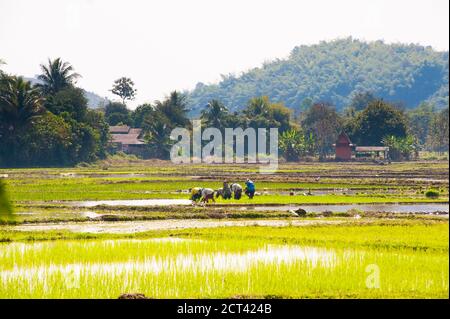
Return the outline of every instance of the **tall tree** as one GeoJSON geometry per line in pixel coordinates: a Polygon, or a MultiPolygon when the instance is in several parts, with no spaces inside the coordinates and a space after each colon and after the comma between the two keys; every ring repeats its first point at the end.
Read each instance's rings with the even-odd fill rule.
{"type": "Polygon", "coordinates": [[[167,97],[163,102],[157,101],[155,103],[155,107],[156,111],[161,113],[168,119],[168,123],[171,128],[180,127],[185,127],[189,124],[189,120],[187,116],[188,111],[187,106],[186,96],[176,91],[171,92],[169,97],[167,97]]]}
{"type": "Polygon", "coordinates": [[[426,146],[427,139],[430,126],[432,120],[435,113],[434,105],[427,103],[422,103],[416,108],[408,112],[407,115],[409,122],[409,130],[412,135],[417,139],[418,143],[422,146],[426,146]]]}
{"type": "Polygon", "coordinates": [[[290,110],[280,103],[271,103],[267,96],[262,96],[260,97],[255,97],[249,100],[246,108],[242,112],[244,116],[245,125],[256,129],[259,128],[279,128],[282,133],[290,128],[289,120],[290,122],[290,110]]]}
{"type": "Polygon", "coordinates": [[[368,91],[363,91],[365,92],[358,92],[351,98],[351,102],[349,107],[356,111],[357,112],[364,110],[370,103],[376,100],[376,98],[372,93],[368,91]]]}
{"type": "Polygon", "coordinates": [[[222,130],[228,126],[229,120],[229,112],[226,106],[218,100],[211,100],[207,105],[204,110],[202,110],[201,114],[201,118],[207,127],[213,127],[222,130]]]}
{"type": "Polygon", "coordinates": [[[132,112],[131,116],[132,122],[134,127],[138,128],[142,128],[143,127],[145,118],[150,115],[153,110],[153,106],[150,104],[147,103],[140,105],[132,112]]]}
{"type": "Polygon", "coordinates": [[[75,73],[73,67],[70,63],[62,61],[61,58],[57,58],[54,60],[49,59],[47,65],[41,64],[41,68],[42,74],[38,75],[38,79],[43,83],[37,84],[42,90],[44,94],[55,94],[61,90],[71,86],[75,83],[76,79],[80,77],[79,73],[75,73]]]}
{"type": "Polygon", "coordinates": [[[133,100],[135,97],[137,91],[134,87],[134,83],[130,78],[124,77],[122,77],[114,81],[113,87],[111,90],[112,93],[119,96],[122,100],[122,104],[126,105],[126,100],[133,100]]]}
{"type": "Polygon", "coordinates": [[[359,145],[366,145],[381,146],[383,138],[387,136],[392,136],[400,138],[406,137],[407,133],[407,121],[405,115],[402,111],[390,104],[381,100],[375,100],[368,105],[368,107],[358,114],[354,120],[350,125],[351,132],[350,135],[352,141],[359,145]]]}
{"type": "Polygon", "coordinates": [[[316,147],[320,158],[323,159],[334,150],[332,145],[336,140],[342,128],[342,121],[339,115],[336,111],[334,107],[327,103],[315,103],[303,114],[301,122],[301,127],[305,130],[306,134],[312,134],[316,143],[316,147]]]}
{"type": "Polygon", "coordinates": [[[153,157],[164,159],[168,159],[170,154],[171,146],[175,143],[170,139],[170,135],[172,128],[172,126],[167,117],[162,113],[158,111],[154,111],[152,115],[147,117],[145,120],[145,133],[144,138],[148,146],[149,150],[153,157]]]}
{"type": "Polygon", "coordinates": [[[35,88],[33,88],[30,82],[26,81],[21,77],[11,76],[2,76],[0,84],[0,139],[3,143],[0,143],[0,154],[7,165],[11,165],[17,158],[18,149],[21,145],[19,138],[21,133],[21,129],[25,127],[32,119],[40,115],[44,112],[44,108],[42,107],[43,101],[39,91],[35,88]]]}
{"type": "Polygon", "coordinates": [[[126,105],[119,102],[112,102],[108,103],[105,109],[105,118],[109,125],[117,125],[119,124],[130,125],[130,112],[127,108],[126,105]]]}
{"type": "Polygon", "coordinates": [[[428,141],[428,144],[432,150],[440,152],[449,152],[449,107],[448,107],[436,114],[435,114],[430,122],[428,141]]]}
{"type": "Polygon", "coordinates": [[[47,96],[45,104],[46,109],[54,114],[58,115],[64,112],[69,113],[75,120],[80,121],[84,121],[88,108],[87,104],[88,102],[86,98],[82,89],[71,86],[69,86],[51,95],[47,96]]]}

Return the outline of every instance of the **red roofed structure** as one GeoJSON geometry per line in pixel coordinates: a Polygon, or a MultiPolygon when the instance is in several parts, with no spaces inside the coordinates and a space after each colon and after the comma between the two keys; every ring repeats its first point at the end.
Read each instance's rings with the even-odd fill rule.
{"type": "Polygon", "coordinates": [[[336,147],[335,148],[336,152],[335,159],[339,161],[348,161],[352,159],[352,149],[354,146],[351,141],[347,134],[343,131],[339,136],[336,143],[332,145],[336,147]]]}

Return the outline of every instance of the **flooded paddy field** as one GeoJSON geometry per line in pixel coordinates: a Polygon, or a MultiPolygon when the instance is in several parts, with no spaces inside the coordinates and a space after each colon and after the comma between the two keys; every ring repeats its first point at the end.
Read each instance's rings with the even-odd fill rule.
{"type": "Polygon", "coordinates": [[[425,226],[414,223],[400,225],[379,225],[375,224],[338,226],[332,225],[265,227],[258,226],[174,230],[154,233],[148,232],[134,238],[123,238],[105,234],[84,239],[80,237],[48,241],[11,239],[8,243],[0,243],[0,298],[117,298],[121,293],[139,292],[153,298],[196,298],[200,297],[249,298],[335,297],[340,298],[420,298],[425,297],[448,298],[448,230],[446,224],[436,223],[425,226]],[[367,275],[376,270],[380,275],[375,282],[368,284],[367,275]]]}
{"type": "Polygon", "coordinates": [[[278,174],[260,175],[257,168],[250,165],[175,165],[165,162],[138,161],[76,168],[0,170],[15,208],[14,218],[0,221],[0,298],[116,298],[123,293],[142,293],[151,298],[331,298],[448,298],[448,186],[448,162],[412,162],[381,165],[366,163],[313,163],[281,164],[278,174]],[[244,183],[246,178],[253,178],[258,192],[254,199],[229,200],[217,199],[215,204],[193,206],[189,198],[189,188],[198,186],[216,189],[225,181],[244,183]],[[367,283],[367,275],[379,271],[379,276],[374,286],[367,283]],[[305,211],[305,215],[292,214],[300,208],[305,211]]]}

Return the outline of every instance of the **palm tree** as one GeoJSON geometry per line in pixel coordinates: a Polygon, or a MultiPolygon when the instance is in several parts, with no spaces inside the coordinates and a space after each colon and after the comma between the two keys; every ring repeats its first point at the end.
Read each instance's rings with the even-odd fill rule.
{"type": "Polygon", "coordinates": [[[73,85],[76,79],[80,77],[80,75],[74,72],[74,70],[71,64],[67,62],[63,62],[60,57],[54,60],[48,59],[48,65],[41,65],[42,74],[37,77],[42,83],[37,85],[40,87],[44,94],[54,94],[63,89],[69,87],[73,85]]]}
{"type": "Polygon", "coordinates": [[[169,123],[172,128],[177,127],[185,127],[189,124],[189,120],[187,116],[188,110],[187,106],[186,95],[180,93],[174,90],[163,102],[157,101],[155,103],[155,110],[163,114],[169,121],[169,123]]]}
{"type": "Polygon", "coordinates": [[[201,119],[205,122],[206,126],[210,127],[214,127],[220,129],[227,127],[228,122],[229,112],[227,108],[220,101],[213,99],[208,103],[206,107],[201,113],[201,119]]]}
{"type": "Polygon", "coordinates": [[[0,140],[2,140],[0,151],[4,157],[14,161],[17,150],[20,145],[18,138],[19,134],[18,130],[24,127],[34,119],[45,111],[42,105],[43,100],[37,88],[32,87],[31,83],[25,80],[21,77],[3,75],[0,79],[0,140]]]}
{"type": "Polygon", "coordinates": [[[32,86],[30,82],[23,79],[23,77],[10,76],[5,76],[1,78],[0,91],[0,116],[3,124],[8,124],[8,130],[12,131],[18,126],[27,124],[32,118],[40,114],[45,110],[42,106],[43,99],[38,90],[32,86]]]}
{"type": "Polygon", "coordinates": [[[170,138],[170,134],[171,130],[170,125],[170,120],[165,115],[160,112],[154,111],[152,116],[148,116],[145,120],[146,134],[144,138],[149,148],[151,154],[156,158],[165,159],[169,158],[170,150],[174,142],[170,138]]]}

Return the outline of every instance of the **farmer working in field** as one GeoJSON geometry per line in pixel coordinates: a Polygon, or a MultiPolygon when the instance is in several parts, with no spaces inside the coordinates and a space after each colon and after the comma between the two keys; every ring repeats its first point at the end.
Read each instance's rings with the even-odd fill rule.
{"type": "Polygon", "coordinates": [[[201,191],[201,203],[207,204],[210,201],[208,200],[212,200],[214,202],[215,202],[214,195],[214,190],[210,188],[203,188],[201,191]]]}
{"type": "Polygon", "coordinates": [[[231,199],[232,193],[232,191],[228,183],[229,182],[224,182],[223,184],[222,193],[222,197],[225,199],[231,199]]]}
{"type": "Polygon", "coordinates": [[[202,188],[200,187],[195,187],[191,189],[190,188],[191,195],[190,200],[194,201],[192,202],[197,202],[201,199],[202,195],[202,188]]]}
{"type": "Polygon", "coordinates": [[[235,201],[240,199],[242,194],[242,190],[243,190],[241,185],[236,183],[232,183],[230,186],[232,192],[233,192],[235,201]]]}
{"type": "Polygon", "coordinates": [[[251,200],[254,196],[255,192],[255,187],[254,182],[249,179],[247,179],[246,184],[245,193],[251,200]]]}
{"type": "Polygon", "coordinates": [[[223,188],[220,188],[216,190],[216,198],[220,197],[220,196],[224,199],[231,199],[232,193],[231,189],[227,181],[223,183],[223,188]]]}

